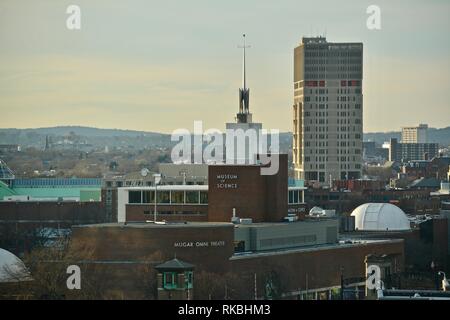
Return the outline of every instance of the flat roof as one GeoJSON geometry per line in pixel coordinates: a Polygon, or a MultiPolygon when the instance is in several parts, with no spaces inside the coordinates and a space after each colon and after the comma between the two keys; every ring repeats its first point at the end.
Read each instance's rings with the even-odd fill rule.
{"type": "Polygon", "coordinates": [[[164,224],[156,224],[152,222],[139,222],[119,223],[114,222],[112,223],[89,224],[83,225],[78,225],[72,226],[78,228],[181,228],[190,228],[213,227],[230,227],[234,225],[230,222],[168,222],[164,224]]]}
{"type": "MultiPolygon", "coordinates": [[[[197,190],[203,191],[207,191],[208,189],[208,185],[161,185],[156,188],[161,191],[168,191],[172,190],[177,191],[184,191],[182,190],[191,191],[199,191],[197,190]]],[[[155,190],[155,186],[139,186],[135,187],[125,187],[117,188],[120,190],[141,191],[151,190],[155,190]]]]}
{"type": "MultiPolygon", "coordinates": [[[[156,189],[163,191],[172,191],[170,190],[179,191],[184,191],[182,190],[191,191],[189,190],[196,191],[198,190],[203,191],[208,191],[209,187],[208,185],[159,185],[156,189]]],[[[135,186],[131,187],[121,187],[117,189],[120,190],[139,191],[142,190],[142,191],[149,190],[154,190],[156,186],[135,186]]],[[[307,187],[295,186],[288,186],[288,190],[305,190],[309,189],[307,187]]]]}
{"type": "Polygon", "coordinates": [[[253,258],[269,256],[277,255],[281,255],[293,253],[304,252],[312,252],[317,251],[348,248],[368,245],[373,244],[381,244],[396,243],[400,243],[404,241],[403,239],[391,239],[375,240],[361,239],[355,240],[351,243],[336,243],[330,244],[314,245],[301,247],[281,249],[274,249],[265,251],[236,253],[229,259],[231,260],[246,259],[253,258]]]}
{"type": "Polygon", "coordinates": [[[311,219],[299,220],[291,222],[284,221],[280,222],[259,222],[247,224],[235,224],[236,227],[268,227],[284,225],[290,225],[304,223],[315,223],[333,220],[335,221],[338,220],[337,217],[331,217],[327,218],[323,218],[311,219]]]}

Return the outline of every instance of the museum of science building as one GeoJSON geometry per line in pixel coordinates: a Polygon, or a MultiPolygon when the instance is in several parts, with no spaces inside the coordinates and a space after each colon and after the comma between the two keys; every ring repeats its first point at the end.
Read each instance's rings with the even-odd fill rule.
{"type": "MultiPolygon", "coordinates": [[[[378,239],[356,238],[344,241],[339,236],[339,219],[327,210],[307,214],[303,194],[305,188],[301,185],[289,186],[288,177],[287,155],[280,155],[279,171],[274,175],[260,175],[261,165],[208,165],[208,185],[183,185],[177,184],[154,186],[124,187],[117,189],[117,223],[73,226],[71,247],[79,252],[89,246],[89,256],[82,262],[106,269],[110,280],[106,290],[121,292],[121,297],[127,299],[140,299],[144,295],[138,284],[144,281],[135,270],[143,265],[152,269],[157,285],[156,299],[194,299],[196,295],[196,280],[206,273],[215,275],[219,278],[230,274],[240,279],[240,285],[250,290],[247,299],[268,299],[268,285],[277,286],[277,298],[290,299],[334,299],[345,285],[345,292],[353,298],[364,298],[368,257],[383,257],[383,268],[391,273],[401,272],[404,267],[404,240],[383,238],[378,239]],[[157,202],[155,206],[155,190],[157,202]]],[[[229,284],[228,293],[233,290],[229,284]]]]}

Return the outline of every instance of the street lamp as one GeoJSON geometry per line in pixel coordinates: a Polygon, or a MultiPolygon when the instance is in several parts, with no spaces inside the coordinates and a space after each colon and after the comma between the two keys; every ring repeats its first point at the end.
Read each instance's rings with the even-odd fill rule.
{"type": "Polygon", "coordinates": [[[156,223],[157,219],[157,185],[160,183],[161,179],[161,174],[153,174],[154,181],[155,187],[154,204],[154,223],[156,223]]]}
{"type": "Polygon", "coordinates": [[[345,285],[344,280],[344,268],[342,265],[340,268],[341,275],[340,276],[340,287],[341,285],[340,296],[341,300],[344,300],[344,289],[345,285]]]}

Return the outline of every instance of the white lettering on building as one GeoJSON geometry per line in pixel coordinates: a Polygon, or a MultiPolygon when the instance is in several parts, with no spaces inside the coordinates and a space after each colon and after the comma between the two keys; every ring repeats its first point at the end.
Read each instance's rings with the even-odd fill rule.
{"type": "Polygon", "coordinates": [[[231,183],[227,180],[236,180],[238,179],[238,175],[234,174],[220,174],[218,175],[217,176],[217,180],[219,181],[216,185],[217,189],[237,189],[238,187],[237,183],[231,183]]]}
{"type": "Polygon", "coordinates": [[[221,247],[225,246],[225,241],[221,240],[217,240],[219,241],[206,241],[186,242],[182,242],[184,241],[179,242],[175,242],[174,245],[175,248],[182,248],[201,247],[221,247]]]}

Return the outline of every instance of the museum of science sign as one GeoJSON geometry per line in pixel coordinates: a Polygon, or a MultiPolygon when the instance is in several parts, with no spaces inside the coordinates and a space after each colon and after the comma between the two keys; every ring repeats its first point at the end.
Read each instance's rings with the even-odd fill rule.
{"type": "Polygon", "coordinates": [[[238,179],[238,175],[234,174],[218,174],[216,178],[217,178],[218,182],[216,186],[217,186],[217,189],[237,189],[238,187],[236,180],[238,179]]]}
{"type": "Polygon", "coordinates": [[[200,241],[194,242],[196,241],[180,242],[175,242],[174,245],[175,248],[184,248],[203,247],[224,247],[225,245],[225,241],[221,241],[200,241]]]}

